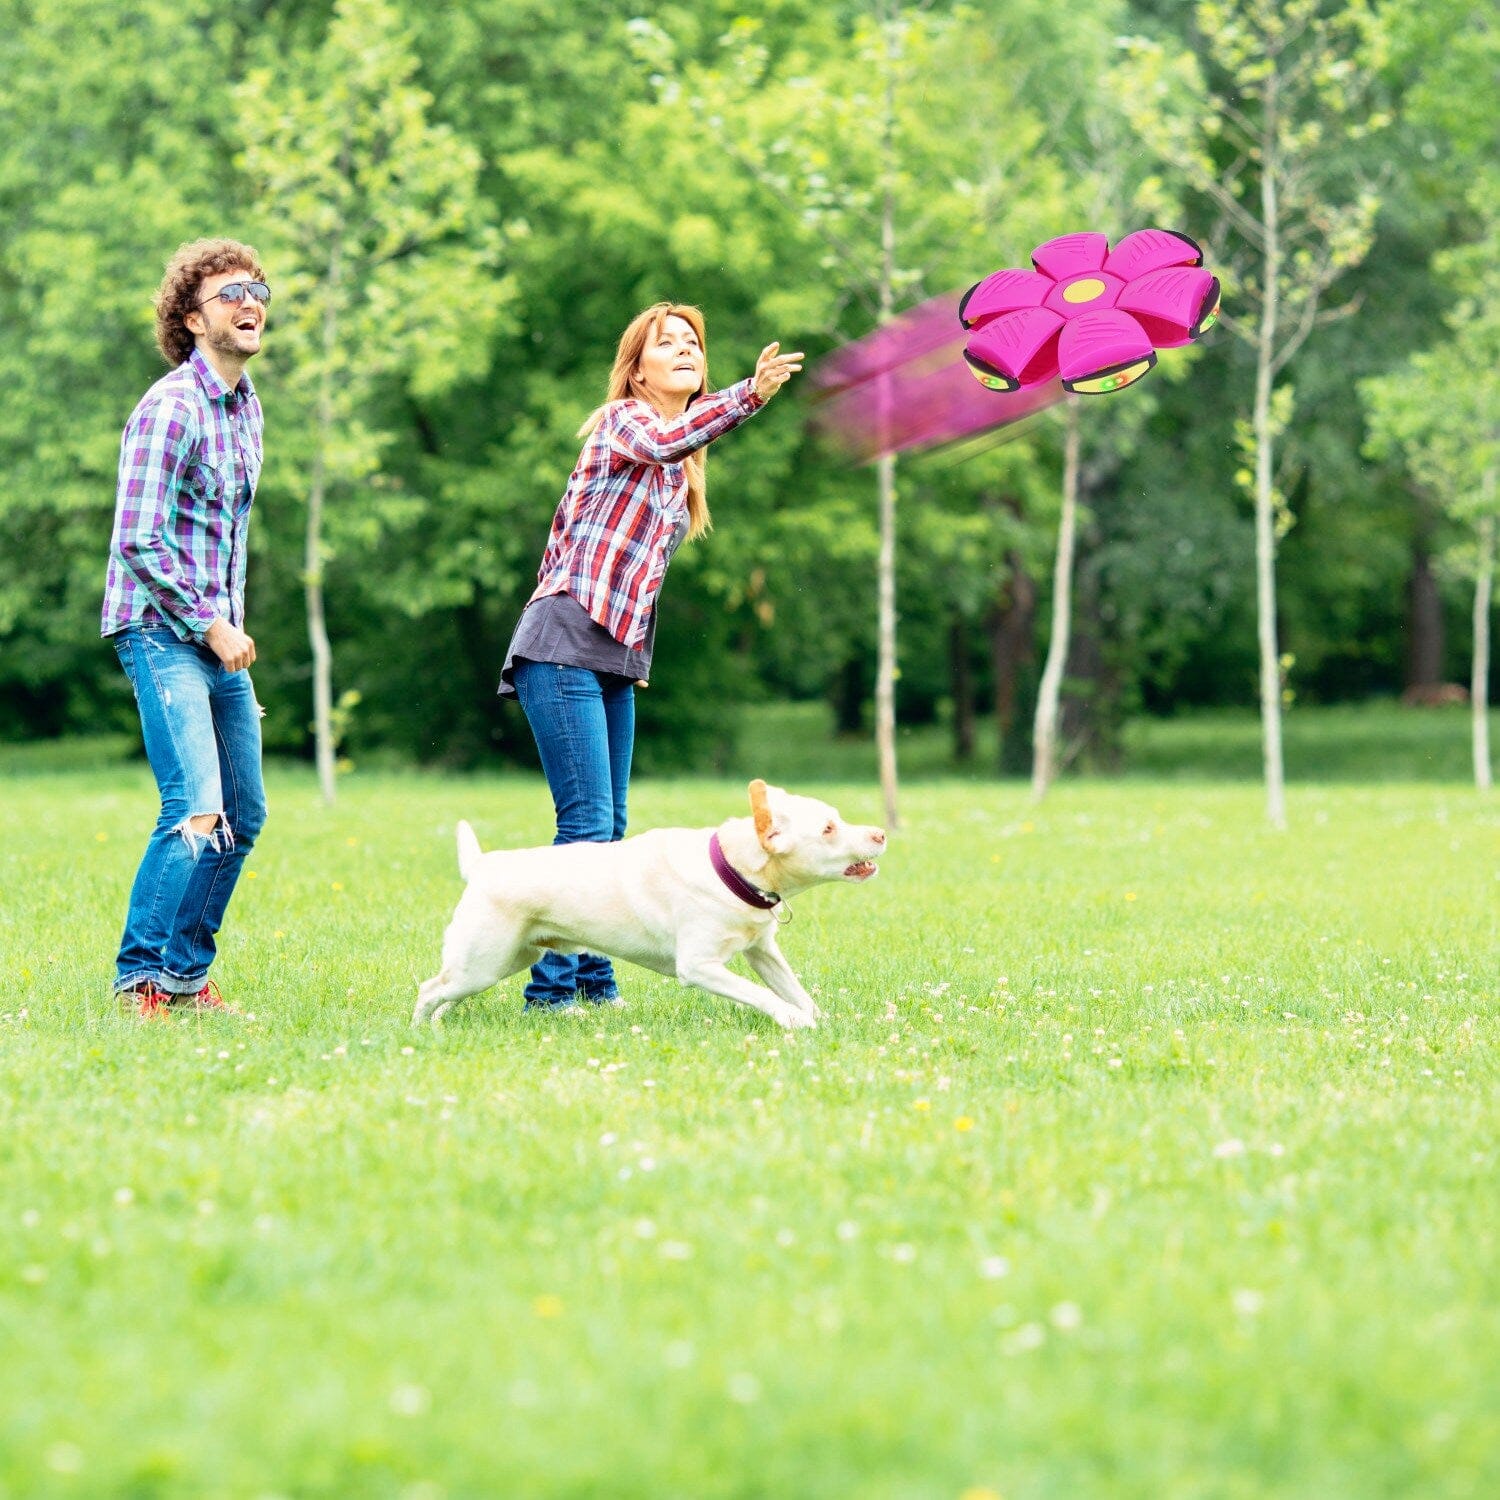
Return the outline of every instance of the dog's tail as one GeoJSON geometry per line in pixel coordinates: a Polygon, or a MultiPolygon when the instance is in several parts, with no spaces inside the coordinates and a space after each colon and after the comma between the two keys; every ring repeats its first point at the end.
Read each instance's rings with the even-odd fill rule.
{"type": "Polygon", "coordinates": [[[482,853],[478,839],[470,825],[466,821],[460,820],[456,827],[458,860],[461,877],[466,881],[472,878],[482,853]]]}

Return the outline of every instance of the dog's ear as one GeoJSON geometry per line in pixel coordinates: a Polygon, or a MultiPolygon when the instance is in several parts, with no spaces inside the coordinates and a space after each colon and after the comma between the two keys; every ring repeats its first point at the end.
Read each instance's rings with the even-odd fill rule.
{"type": "Polygon", "coordinates": [[[764,781],[757,778],[749,783],[749,797],[757,835],[762,848],[773,854],[784,852],[788,844],[786,819],[777,817],[771,806],[770,795],[775,789],[768,787],[764,781]]]}

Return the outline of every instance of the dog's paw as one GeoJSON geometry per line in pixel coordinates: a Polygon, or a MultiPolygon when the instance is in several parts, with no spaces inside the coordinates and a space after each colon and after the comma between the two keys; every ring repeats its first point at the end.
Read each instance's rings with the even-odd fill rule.
{"type": "Polygon", "coordinates": [[[815,1017],[799,1009],[787,1007],[785,1011],[777,1015],[777,1019],[784,1028],[789,1030],[804,1029],[815,1029],[817,1024],[815,1017]]]}

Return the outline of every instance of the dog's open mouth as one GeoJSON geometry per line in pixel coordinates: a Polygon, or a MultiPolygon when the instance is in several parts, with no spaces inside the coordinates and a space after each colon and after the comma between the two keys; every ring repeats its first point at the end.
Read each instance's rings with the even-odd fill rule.
{"type": "Polygon", "coordinates": [[[874,861],[859,861],[846,867],[844,874],[845,878],[860,881],[866,880],[878,873],[878,867],[874,861]]]}

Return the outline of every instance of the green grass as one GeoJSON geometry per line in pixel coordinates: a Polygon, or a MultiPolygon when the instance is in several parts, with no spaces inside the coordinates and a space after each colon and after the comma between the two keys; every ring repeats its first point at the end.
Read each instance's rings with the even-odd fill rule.
{"type": "MultiPolygon", "coordinates": [[[[1472,781],[1471,718],[1468,708],[1406,709],[1385,700],[1365,704],[1289,710],[1283,728],[1286,771],[1292,781],[1341,782],[1472,781]]],[[[1127,724],[1124,736],[1124,771],[1127,776],[1218,781],[1257,780],[1263,774],[1259,720],[1251,710],[1190,710],[1172,718],[1138,718],[1127,724]]],[[[800,781],[873,779],[877,774],[876,754],[870,736],[833,738],[830,711],[823,703],[760,705],[746,713],[734,768],[758,775],[757,767],[775,766],[779,776],[800,781]]],[[[978,721],[974,759],[963,765],[953,761],[951,731],[941,725],[901,726],[897,734],[899,770],[905,782],[954,777],[987,782],[994,778],[998,748],[993,718],[978,721]]],[[[1490,712],[1490,743],[1500,749],[1500,711],[1490,712]]]]}
{"type": "MultiPolygon", "coordinates": [[[[1293,785],[1289,834],[1267,832],[1255,784],[1149,778],[1063,785],[1036,811],[1017,784],[915,783],[878,882],[802,896],[782,946],[830,1014],[817,1032],[789,1036],[726,1002],[623,967],[629,1007],[548,1021],[521,1015],[518,980],[466,1004],[442,1032],[411,1032],[409,1010],[458,893],[451,824],[468,816],[488,847],[549,837],[549,805],[538,780],[355,774],[327,813],[303,770],[272,769],[272,818],[233,908],[216,977],[256,1019],[139,1026],[117,1015],[107,994],[117,926],[154,795],[143,766],[95,767],[82,754],[70,770],[12,757],[0,779],[0,1497],[39,1497],[872,1497],[876,1500],[1479,1497],[1500,1493],[1500,1303],[1495,1142],[1500,807],[1455,782],[1293,785]]],[[[638,784],[632,826],[713,822],[739,810],[742,783],[680,780],[638,784]]],[[[877,816],[876,793],[864,780],[818,788],[853,818],[877,816]]]]}

